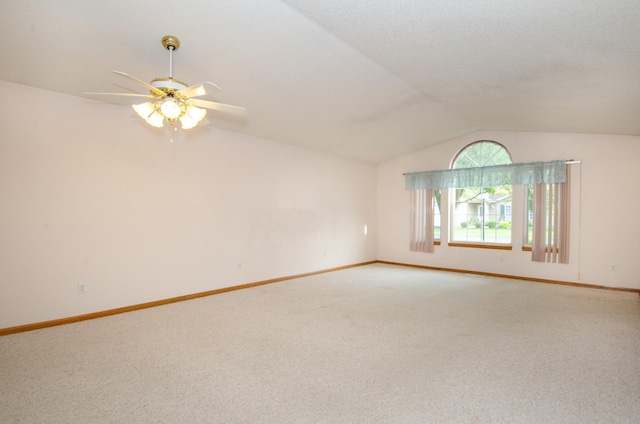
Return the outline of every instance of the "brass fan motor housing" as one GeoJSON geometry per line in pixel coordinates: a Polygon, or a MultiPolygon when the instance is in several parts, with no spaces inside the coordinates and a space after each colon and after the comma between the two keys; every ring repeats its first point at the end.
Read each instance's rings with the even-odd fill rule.
{"type": "Polygon", "coordinates": [[[162,37],[162,44],[167,50],[171,50],[172,47],[174,51],[178,49],[180,45],[180,41],[177,37],[169,35],[162,37]]]}
{"type": "Polygon", "coordinates": [[[180,80],[175,79],[171,78],[156,78],[151,81],[151,85],[167,94],[169,97],[173,97],[182,101],[186,101],[187,97],[178,94],[178,91],[188,86],[188,84],[180,80]]]}

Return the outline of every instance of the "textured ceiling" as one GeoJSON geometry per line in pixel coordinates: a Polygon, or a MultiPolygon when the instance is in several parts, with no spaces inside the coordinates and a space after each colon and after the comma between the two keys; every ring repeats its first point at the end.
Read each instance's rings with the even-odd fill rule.
{"type": "Polygon", "coordinates": [[[450,0],[320,0],[208,0],[172,1],[0,0],[0,79],[77,96],[86,91],[126,92],[138,88],[109,71],[118,69],[145,81],[168,76],[168,54],[159,41],[165,35],[177,35],[183,43],[174,56],[174,77],[192,84],[211,80],[223,88],[212,100],[246,107],[249,113],[244,121],[208,112],[209,125],[375,163],[417,150],[477,130],[544,131],[640,135],[640,1],[636,0],[450,0]]]}

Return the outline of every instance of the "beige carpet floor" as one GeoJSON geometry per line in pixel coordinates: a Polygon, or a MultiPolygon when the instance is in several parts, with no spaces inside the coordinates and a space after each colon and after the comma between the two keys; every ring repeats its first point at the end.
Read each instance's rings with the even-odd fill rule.
{"type": "Polygon", "coordinates": [[[631,293],[579,288],[375,264],[307,277],[79,323],[0,337],[0,423],[508,423],[640,423],[640,296],[631,293]]]}

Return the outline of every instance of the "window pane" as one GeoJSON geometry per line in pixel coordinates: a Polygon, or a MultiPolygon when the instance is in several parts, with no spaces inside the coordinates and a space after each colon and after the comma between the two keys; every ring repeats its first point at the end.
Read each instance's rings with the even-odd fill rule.
{"type": "Polygon", "coordinates": [[[455,189],[456,204],[454,210],[452,240],[457,241],[503,243],[511,243],[511,203],[512,199],[511,186],[455,189]]]}
{"type": "MultiPolygon", "coordinates": [[[[534,190],[533,186],[527,186],[527,232],[525,236],[525,241],[527,246],[533,246],[533,228],[534,190]]],[[[546,197],[545,201],[546,209],[544,213],[544,222],[554,222],[555,218],[554,210],[550,210],[551,200],[556,196],[554,184],[546,184],[546,197]]],[[[545,231],[545,240],[552,240],[554,237],[554,229],[545,231]]]]}
{"type": "Polygon", "coordinates": [[[434,240],[440,240],[441,238],[440,233],[441,235],[441,213],[440,209],[441,201],[441,189],[436,189],[438,190],[434,190],[434,240]]]}
{"type": "Polygon", "coordinates": [[[497,143],[488,141],[482,141],[471,144],[461,151],[455,159],[452,168],[454,169],[478,167],[497,165],[510,164],[512,163],[511,158],[507,150],[501,145],[497,143]]]}
{"type": "Polygon", "coordinates": [[[533,194],[533,186],[526,186],[527,197],[526,220],[527,224],[525,238],[525,245],[530,246],[533,244],[533,199],[534,199],[533,194]]]}

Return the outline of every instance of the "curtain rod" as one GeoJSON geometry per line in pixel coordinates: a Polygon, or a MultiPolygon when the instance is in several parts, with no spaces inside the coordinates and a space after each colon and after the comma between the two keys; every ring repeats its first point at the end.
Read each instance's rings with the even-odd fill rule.
{"type": "MultiPolygon", "coordinates": [[[[581,160],[577,160],[572,159],[568,160],[566,162],[567,165],[576,164],[581,164],[581,160]]],[[[408,173],[404,173],[401,175],[405,175],[408,173]]]]}

